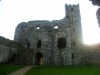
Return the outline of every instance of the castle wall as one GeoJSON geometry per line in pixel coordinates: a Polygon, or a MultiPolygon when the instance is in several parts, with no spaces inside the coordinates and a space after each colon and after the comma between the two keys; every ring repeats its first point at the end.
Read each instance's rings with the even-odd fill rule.
{"type": "Polygon", "coordinates": [[[66,3],[65,8],[65,18],[61,19],[62,20],[45,21],[35,21],[23,22],[18,25],[15,32],[15,36],[14,40],[18,42],[21,42],[27,48],[28,43],[30,45],[30,49],[33,49],[34,52],[33,57],[29,57],[33,59],[33,64],[37,64],[35,63],[36,59],[36,56],[38,52],[41,52],[43,56],[43,64],[48,65],[69,65],[73,64],[74,65],[83,64],[85,63],[81,60],[84,59],[84,53],[82,44],[83,42],[82,35],[81,20],[80,16],[79,5],[67,5],[66,3]],[[61,37],[61,41],[66,41],[65,46],[64,48],[59,48],[58,46],[58,42],[61,37]],[[39,41],[41,41],[41,46],[39,49],[37,46],[39,41]],[[58,28],[55,28],[56,27],[58,28]]]}
{"type": "MultiPolygon", "coordinates": [[[[94,47],[90,46],[92,47],[87,46],[87,48],[83,43],[83,38],[82,33],[81,20],[79,8],[79,5],[65,5],[65,10],[66,14],[64,18],[60,20],[46,21],[30,21],[26,23],[26,22],[21,23],[17,26],[15,34],[15,39],[13,40],[23,43],[26,48],[27,48],[27,44],[29,43],[31,52],[30,55],[33,57],[27,57],[25,58],[29,58],[28,61],[32,62],[31,64],[35,65],[36,63],[37,58],[36,57],[38,52],[42,52],[41,53],[43,56],[43,64],[46,65],[77,65],[94,64],[99,64],[99,60],[98,58],[100,57],[99,54],[99,47],[96,48],[94,45],[94,47]],[[62,41],[66,41],[66,44],[64,48],[58,48],[58,42],[61,37],[62,41]],[[37,46],[39,41],[41,41],[41,47],[37,48],[39,47],[37,46]],[[59,28],[55,28],[56,25],[59,28]],[[32,60],[29,60],[30,58],[32,60]]],[[[21,56],[24,53],[20,54],[20,57],[22,57],[22,61],[24,59],[23,57],[29,54],[24,54],[24,56],[21,56]]],[[[30,52],[30,51],[27,51],[27,53],[30,52]]]]}
{"type": "Polygon", "coordinates": [[[0,38],[0,62],[6,62],[9,58],[13,52],[16,53],[16,57],[14,61],[15,64],[32,65],[37,65],[40,63],[40,59],[43,58],[43,60],[42,64],[45,65],[91,65],[100,64],[99,61],[100,63],[99,57],[100,59],[100,48],[99,44],[97,45],[95,45],[87,46],[83,44],[83,40],[81,23],[81,19],[80,14],[79,5],[67,5],[66,3],[65,8],[65,16],[63,19],[59,20],[55,20],[51,21],[46,20],[38,21],[40,20],[25,22],[23,22],[17,25],[14,38],[14,41],[12,41],[8,39],[1,37],[0,38]]]}
{"type": "MultiPolygon", "coordinates": [[[[71,62],[70,57],[71,59],[70,50],[70,30],[69,28],[65,28],[67,27],[66,23],[63,23],[65,22],[58,20],[60,21],[51,21],[53,22],[46,21],[42,22],[44,21],[31,21],[27,23],[28,26],[24,28],[24,26],[23,29],[23,30],[26,30],[22,32],[24,33],[21,33],[15,37],[16,42],[17,41],[20,41],[20,39],[24,41],[25,44],[25,40],[22,39],[26,39],[29,40],[30,44],[30,48],[34,50],[33,63],[34,64],[35,64],[36,56],[37,52],[41,52],[43,55],[43,60],[44,60],[43,62],[45,65],[50,64],[52,65],[53,64],[57,65],[64,64],[65,66],[66,62],[69,62],[66,64],[71,64],[71,62]],[[64,37],[66,39],[67,45],[66,43],[66,48],[60,50],[59,48],[58,50],[57,43],[58,39],[61,38],[64,37]],[[39,40],[41,40],[41,48],[38,48],[37,45],[39,40]],[[54,29],[55,26],[58,26],[58,29],[54,29]],[[62,60],[67,60],[67,61],[63,61],[62,63],[62,60]],[[41,29],[36,29],[38,27],[41,29]],[[65,55],[67,54],[69,53],[69,55],[65,55]],[[20,36],[22,38],[19,38],[20,36]],[[17,40],[18,37],[19,39],[17,40]],[[62,26],[63,24],[63,28],[62,26]]],[[[21,32],[22,30],[19,29],[21,28],[16,28],[16,32],[17,30],[21,32]]],[[[23,26],[25,25],[21,25],[23,26]]],[[[26,43],[27,45],[27,42],[26,43]]]]}
{"type": "Polygon", "coordinates": [[[15,43],[15,42],[0,36],[0,63],[4,63],[8,61],[10,56],[14,53],[16,53],[18,45],[17,47],[17,43],[15,43]]]}
{"type": "Polygon", "coordinates": [[[83,43],[83,39],[82,32],[81,19],[79,5],[80,4],[76,5],[67,5],[66,3],[65,7],[66,11],[66,16],[65,17],[67,18],[64,18],[68,21],[68,25],[70,29],[70,36],[71,48],[71,52],[72,64],[75,65],[79,65],[84,64],[86,63],[82,60],[86,57],[84,56],[83,43]]]}
{"type": "Polygon", "coordinates": [[[59,20],[55,20],[51,21],[46,20],[38,21],[40,20],[25,22],[20,23],[16,28],[14,39],[14,41],[7,39],[3,37],[0,37],[0,63],[2,62],[4,63],[8,61],[14,53],[15,55],[16,53],[16,57],[14,61],[13,60],[14,64],[31,65],[37,65],[40,63],[40,59],[44,60],[43,61],[42,64],[45,65],[93,65],[100,64],[100,44],[92,45],[84,45],[83,42],[82,30],[80,12],[79,7],[79,3],[78,5],[67,5],[66,3],[65,8],[65,16],[63,19],[59,20]]]}
{"type": "Polygon", "coordinates": [[[4,45],[0,45],[0,63],[4,63],[8,61],[9,60],[9,56],[13,53],[16,53],[17,48],[16,50],[16,48],[12,48],[4,45]]]}
{"type": "Polygon", "coordinates": [[[100,65],[100,43],[96,43],[98,44],[88,45],[84,45],[84,48],[85,60],[86,65],[100,65]]]}

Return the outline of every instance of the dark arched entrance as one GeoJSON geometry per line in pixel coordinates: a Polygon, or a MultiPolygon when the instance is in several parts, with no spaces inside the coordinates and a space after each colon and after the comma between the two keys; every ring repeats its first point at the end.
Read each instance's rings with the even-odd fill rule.
{"type": "Polygon", "coordinates": [[[36,55],[36,65],[42,65],[43,64],[43,60],[42,62],[43,59],[43,56],[41,52],[38,52],[36,55]]]}

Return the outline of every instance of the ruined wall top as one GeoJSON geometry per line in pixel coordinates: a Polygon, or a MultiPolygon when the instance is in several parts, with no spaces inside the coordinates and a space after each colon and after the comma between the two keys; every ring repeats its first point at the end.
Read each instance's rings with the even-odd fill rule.
{"type": "Polygon", "coordinates": [[[0,37],[0,44],[3,45],[8,46],[6,47],[18,48],[16,49],[20,48],[24,49],[24,46],[21,45],[21,43],[13,41],[14,40],[10,40],[1,36],[0,37]]]}
{"type": "MultiPolygon", "coordinates": [[[[33,25],[37,25],[38,26],[40,24],[44,26],[47,24],[49,24],[54,25],[50,23],[60,22],[64,22],[63,21],[65,22],[65,19],[64,21],[65,17],[63,19],[50,21],[48,20],[32,20],[34,21],[23,22],[19,23],[17,27],[22,27],[22,26],[26,27],[27,25],[27,27],[33,25]]],[[[74,5],[69,4],[70,5],[66,4],[65,5],[65,15],[66,17],[68,13],[69,14],[71,11],[69,10],[73,10],[73,13],[75,10],[75,12],[79,10],[79,4],[75,4],[77,5],[73,4],[74,5]]]]}

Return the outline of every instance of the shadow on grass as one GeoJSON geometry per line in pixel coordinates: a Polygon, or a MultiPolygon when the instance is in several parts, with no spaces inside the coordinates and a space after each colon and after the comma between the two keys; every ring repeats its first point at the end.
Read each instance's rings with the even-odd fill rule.
{"type": "Polygon", "coordinates": [[[19,69],[23,68],[24,66],[11,65],[4,64],[0,64],[0,75],[6,75],[19,69]]]}

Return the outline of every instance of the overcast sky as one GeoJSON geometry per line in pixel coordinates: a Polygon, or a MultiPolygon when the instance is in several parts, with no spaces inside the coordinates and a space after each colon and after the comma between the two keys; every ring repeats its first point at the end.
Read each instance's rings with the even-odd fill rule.
{"type": "Polygon", "coordinates": [[[96,16],[97,15],[95,15],[98,8],[97,6],[93,6],[91,2],[88,0],[1,0],[0,3],[0,36],[3,36],[12,40],[13,40],[14,35],[16,26],[19,24],[17,23],[23,22],[27,22],[31,20],[57,20],[62,19],[65,15],[65,9],[64,5],[67,3],[68,4],[78,4],[79,2],[80,6],[80,10],[81,14],[82,24],[83,33],[84,43],[88,44],[93,43],[100,42],[100,30],[97,23],[96,16]]]}

